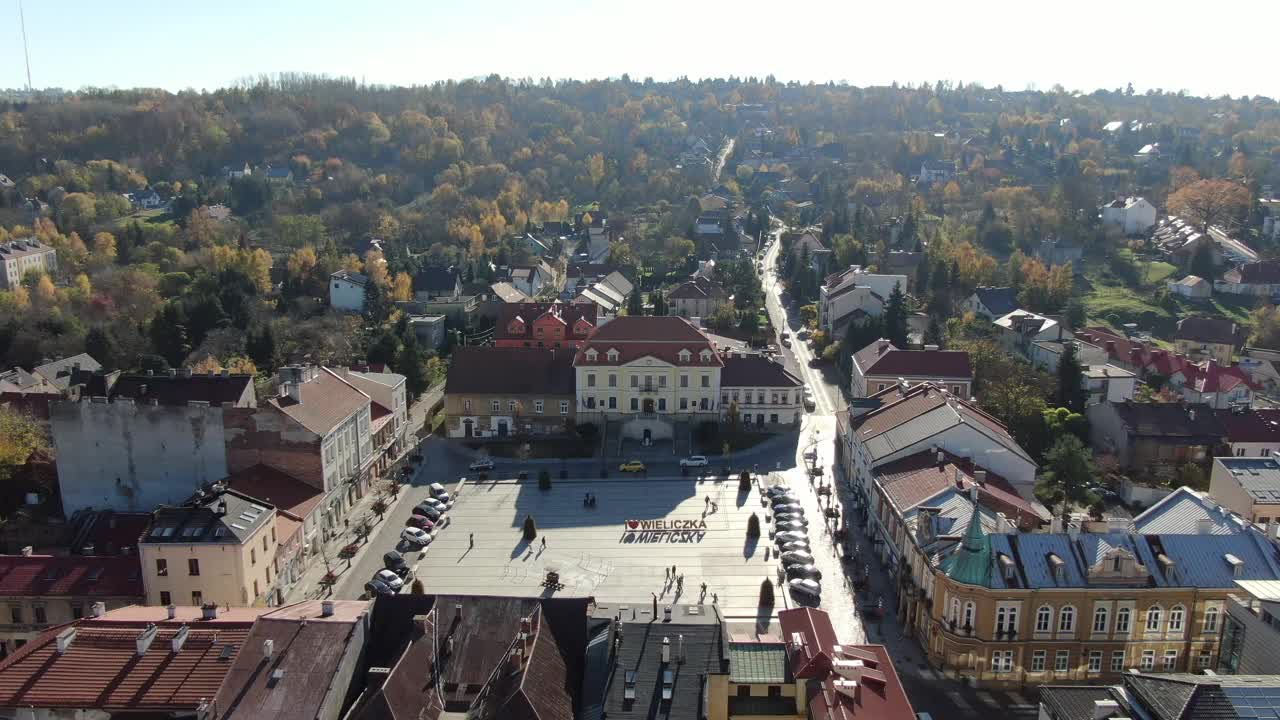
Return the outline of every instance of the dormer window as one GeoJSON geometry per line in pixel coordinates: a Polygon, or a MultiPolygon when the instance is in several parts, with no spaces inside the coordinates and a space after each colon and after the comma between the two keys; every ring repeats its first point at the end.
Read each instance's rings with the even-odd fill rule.
{"type": "Polygon", "coordinates": [[[700,352],[700,359],[704,362],[710,362],[712,354],[710,350],[705,349],[700,352]]]}
{"type": "Polygon", "coordinates": [[[691,359],[691,352],[687,349],[681,349],[678,354],[678,358],[680,362],[688,363],[691,359]]]}
{"type": "Polygon", "coordinates": [[[619,358],[619,352],[614,348],[610,348],[607,352],[607,358],[609,362],[617,362],[619,358]]]}
{"type": "Polygon", "coordinates": [[[587,349],[584,354],[587,360],[591,362],[595,362],[598,357],[598,352],[594,349],[587,349]]]}

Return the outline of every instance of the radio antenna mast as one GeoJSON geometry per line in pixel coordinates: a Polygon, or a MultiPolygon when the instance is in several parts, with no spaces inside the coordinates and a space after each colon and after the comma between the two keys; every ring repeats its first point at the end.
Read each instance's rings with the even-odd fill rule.
{"type": "Polygon", "coordinates": [[[24,48],[24,57],[26,66],[27,84],[27,90],[30,92],[32,88],[29,55],[29,51],[27,43],[27,38],[25,30],[25,18],[23,10],[22,0],[18,1],[20,16],[20,22],[24,48]]]}

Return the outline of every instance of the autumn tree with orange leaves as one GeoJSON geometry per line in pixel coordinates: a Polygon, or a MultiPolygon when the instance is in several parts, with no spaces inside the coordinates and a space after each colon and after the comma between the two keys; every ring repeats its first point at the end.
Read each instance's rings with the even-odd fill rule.
{"type": "Polygon", "coordinates": [[[1251,200],[1249,192],[1244,186],[1230,180],[1214,179],[1205,179],[1183,186],[1168,197],[1168,207],[1170,211],[1197,225],[1205,233],[1210,226],[1241,216],[1248,208],[1251,200]]]}

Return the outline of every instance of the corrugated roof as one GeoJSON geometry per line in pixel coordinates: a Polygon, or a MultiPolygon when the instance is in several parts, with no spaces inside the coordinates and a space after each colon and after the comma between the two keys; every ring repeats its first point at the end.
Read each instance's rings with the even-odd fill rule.
{"type": "Polygon", "coordinates": [[[1205,494],[1183,486],[1163,498],[1133,519],[1132,524],[1134,531],[1140,534],[1195,534],[1200,532],[1200,520],[1208,520],[1212,523],[1209,527],[1210,534],[1234,534],[1244,531],[1243,521],[1228,510],[1219,505],[1205,494]]]}
{"type": "Polygon", "coordinates": [[[1228,472],[1231,478],[1247,492],[1255,502],[1270,503],[1280,503],[1280,462],[1270,457],[1221,457],[1214,460],[1215,464],[1221,464],[1228,472]]]}
{"type": "Polygon", "coordinates": [[[738,683],[776,684],[793,682],[789,667],[786,645],[775,643],[742,643],[730,642],[728,648],[730,681],[738,683]]]}

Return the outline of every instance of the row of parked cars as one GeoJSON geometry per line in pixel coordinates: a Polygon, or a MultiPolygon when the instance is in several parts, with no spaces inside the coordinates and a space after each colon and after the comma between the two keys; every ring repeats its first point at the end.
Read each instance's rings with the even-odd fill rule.
{"type": "Polygon", "coordinates": [[[794,599],[801,604],[815,607],[820,604],[822,574],[815,564],[808,536],[808,522],[798,496],[787,485],[773,485],[765,491],[772,510],[775,530],[774,539],[778,547],[779,556],[789,589],[794,599]]]}
{"type": "MultiPolygon", "coordinates": [[[[452,507],[453,498],[442,484],[434,483],[429,488],[429,496],[417,505],[408,519],[400,537],[409,546],[424,550],[443,526],[448,510],[452,507]]],[[[370,598],[379,595],[393,595],[399,592],[411,578],[411,570],[401,553],[393,550],[384,555],[384,568],[378,571],[364,587],[370,598]]]]}

